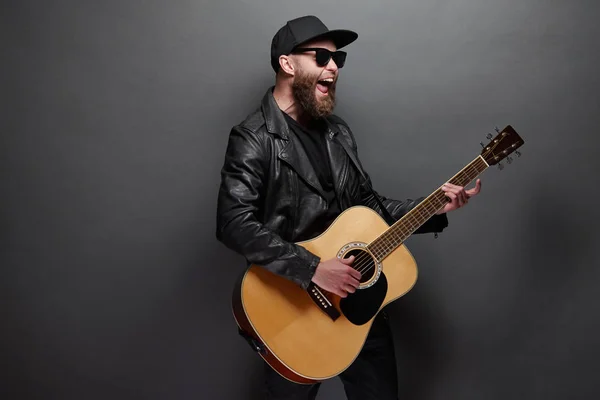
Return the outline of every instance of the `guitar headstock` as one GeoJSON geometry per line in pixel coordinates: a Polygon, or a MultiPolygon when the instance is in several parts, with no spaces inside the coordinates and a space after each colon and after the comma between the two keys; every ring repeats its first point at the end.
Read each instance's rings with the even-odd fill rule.
{"type": "MultiPolygon", "coordinates": [[[[495,165],[507,157],[509,163],[513,160],[508,156],[524,144],[524,141],[510,125],[507,125],[503,130],[498,132],[497,136],[492,139],[482,150],[481,155],[489,166],[495,165]]],[[[520,156],[519,151],[516,155],[520,156]]],[[[490,134],[487,138],[491,138],[490,134]]]]}

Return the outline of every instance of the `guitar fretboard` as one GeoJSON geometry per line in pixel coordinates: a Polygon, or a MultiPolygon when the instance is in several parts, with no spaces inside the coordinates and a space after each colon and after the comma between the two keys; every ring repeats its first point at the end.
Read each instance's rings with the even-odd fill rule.
{"type": "MultiPolygon", "coordinates": [[[[415,231],[437,212],[442,209],[449,199],[440,188],[435,191],[416,206],[376,239],[371,242],[367,247],[378,260],[382,261],[406,240],[415,231]]],[[[447,182],[460,186],[466,186],[489,166],[486,162],[480,155],[447,182]]]]}

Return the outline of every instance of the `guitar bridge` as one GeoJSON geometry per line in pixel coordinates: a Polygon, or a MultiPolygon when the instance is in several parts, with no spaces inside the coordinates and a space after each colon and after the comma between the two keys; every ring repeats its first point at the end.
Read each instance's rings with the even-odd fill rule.
{"type": "Polygon", "coordinates": [[[311,282],[308,288],[308,294],[318,307],[334,321],[341,315],[340,313],[323,293],[320,288],[311,282]]]}

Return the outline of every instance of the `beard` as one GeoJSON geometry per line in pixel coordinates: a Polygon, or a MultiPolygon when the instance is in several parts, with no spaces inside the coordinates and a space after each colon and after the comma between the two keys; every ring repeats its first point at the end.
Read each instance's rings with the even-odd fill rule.
{"type": "Polygon", "coordinates": [[[323,118],[331,115],[335,107],[335,100],[336,80],[329,86],[327,95],[317,97],[316,92],[317,90],[318,76],[312,76],[299,69],[293,81],[292,88],[293,95],[296,101],[307,114],[316,119],[323,118]]]}

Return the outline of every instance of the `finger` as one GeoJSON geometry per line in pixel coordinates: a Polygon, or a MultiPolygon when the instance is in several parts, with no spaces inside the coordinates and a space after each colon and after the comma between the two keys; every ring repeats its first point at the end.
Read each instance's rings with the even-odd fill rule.
{"type": "Polygon", "coordinates": [[[468,197],[463,188],[458,194],[459,202],[459,203],[461,206],[467,203],[468,199],[468,197]]]}
{"type": "Polygon", "coordinates": [[[361,280],[362,274],[358,271],[351,267],[349,267],[347,271],[348,274],[353,278],[359,281],[361,280]]]}
{"type": "Polygon", "coordinates": [[[460,187],[456,185],[452,184],[448,182],[446,182],[446,183],[442,185],[442,189],[451,190],[460,189],[460,187]]]}
{"type": "Polygon", "coordinates": [[[343,289],[348,293],[355,293],[356,289],[356,288],[351,285],[345,285],[343,289]]]}
{"type": "Polygon", "coordinates": [[[347,284],[355,288],[358,288],[360,284],[360,281],[350,276],[349,276],[346,281],[347,284]]]}
{"type": "Polygon", "coordinates": [[[455,203],[457,200],[457,195],[454,193],[450,191],[449,191],[444,194],[451,200],[451,202],[455,203]]]}
{"type": "Polygon", "coordinates": [[[457,208],[461,207],[463,204],[463,202],[460,193],[448,192],[450,197],[452,198],[452,204],[457,208]]]}
{"type": "Polygon", "coordinates": [[[447,193],[453,193],[458,196],[464,191],[464,188],[459,186],[447,184],[446,183],[444,187],[443,185],[443,190],[447,193]]]}
{"type": "Polygon", "coordinates": [[[450,191],[456,195],[458,206],[462,206],[465,202],[466,204],[467,196],[464,190],[464,187],[460,187],[456,187],[451,189],[452,190],[450,191]]]}
{"type": "Polygon", "coordinates": [[[351,255],[353,256],[347,257],[349,258],[344,258],[340,259],[341,262],[346,265],[351,265],[354,261],[355,260],[355,256],[351,255]]]}
{"type": "Polygon", "coordinates": [[[341,288],[337,288],[337,287],[333,289],[332,292],[340,297],[344,298],[347,297],[347,292],[341,288]]]}
{"type": "Polygon", "coordinates": [[[477,179],[475,188],[473,188],[469,190],[466,191],[468,196],[471,197],[476,195],[480,192],[481,188],[481,180],[479,179],[477,179]]]}
{"type": "Polygon", "coordinates": [[[448,188],[448,191],[458,195],[462,192],[464,191],[464,187],[458,186],[453,185],[453,186],[448,188]]]}

